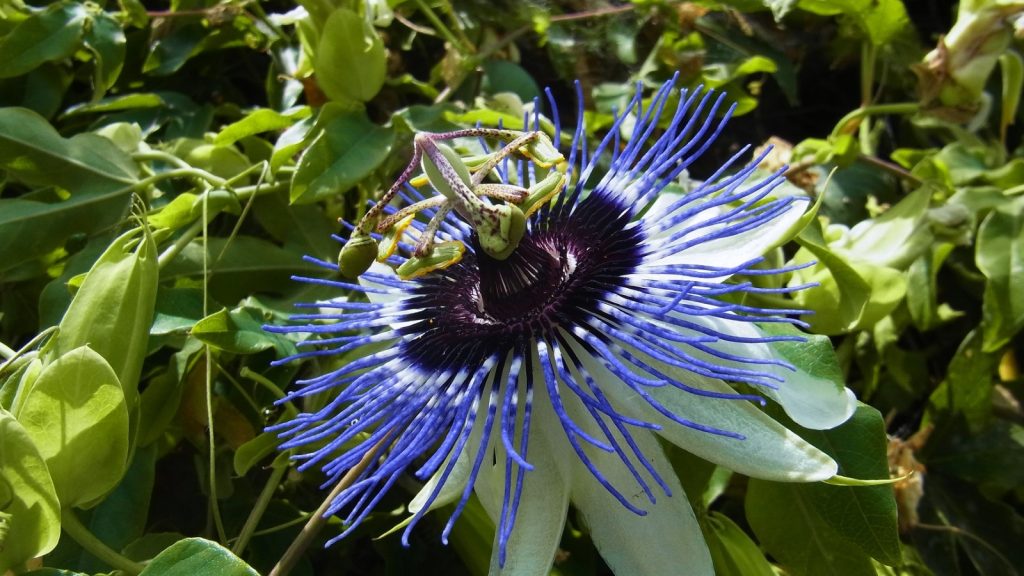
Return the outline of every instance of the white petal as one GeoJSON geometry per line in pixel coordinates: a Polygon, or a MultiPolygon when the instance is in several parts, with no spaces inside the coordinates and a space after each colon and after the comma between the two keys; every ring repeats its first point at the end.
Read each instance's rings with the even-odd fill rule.
{"type": "MultiPolygon", "coordinates": [[[[665,454],[652,433],[643,429],[631,429],[631,434],[641,452],[671,491],[671,496],[666,495],[661,487],[650,478],[648,484],[657,501],[651,503],[631,471],[624,464],[618,455],[596,449],[585,450],[593,463],[607,480],[635,506],[648,512],[642,517],[627,509],[596,480],[590,471],[571,450],[563,436],[562,440],[574,466],[572,474],[572,501],[582,515],[597,549],[614,574],[636,576],[694,576],[714,574],[712,560],[697,520],[680,483],[665,454]]],[[[579,405],[575,398],[566,398],[566,403],[575,422],[593,436],[604,439],[603,433],[579,405]]],[[[612,433],[625,451],[629,449],[618,433],[612,433]]],[[[634,466],[641,471],[643,466],[634,460],[634,466]]]]}
{"type": "MultiPolygon", "coordinates": [[[[410,293],[399,290],[391,286],[380,284],[362,276],[359,280],[359,284],[366,287],[386,290],[387,292],[368,291],[364,293],[372,304],[397,306],[402,301],[409,297],[410,293]]],[[[369,272],[399,280],[398,276],[391,267],[375,261],[370,267],[369,272]]],[[[393,322],[390,324],[391,328],[396,330],[415,323],[415,321],[408,321],[406,322],[393,322]]]]}
{"type": "MultiPolygon", "coordinates": [[[[831,429],[848,420],[856,408],[856,399],[852,391],[826,378],[809,373],[799,368],[792,370],[784,366],[772,365],[755,365],[731,361],[698,351],[686,346],[681,346],[687,353],[724,366],[746,368],[765,372],[784,379],[776,390],[766,387],[759,387],[758,391],[778,402],[789,416],[799,425],[813,429],[831,429]]],[[[759,360],[786,360],[777,350],[777,344],[767,343],[743,343],[720,341],[708,345],[719,351],[733,355],[759,360]]],[[[686,319],[721,333],[746,338],[763,338],[765,333],[751,323],[704,316],[691,316],[686,319]]]]}
{"type": "MultiPolygon", "coordinates": [[[[505,576],[545,576],[549,573],[561,539],[569,503],[569,467],[552,450],[550,437],[560,435],[561,431],[543,391],[543,375],[538,375],[541,379],[535,399],[526,460],[535,468],[525,473],[522,493],[515,523],[507,544],[504,566],[499,566],[499,547],[496,533],[489,574],[505,576]]],[[[506,452],[497,427],[501,424],[496,421],[496,428],[490,439],[488,451],[474,487],[481,502],[497,527],[499,523],[504,492],[506,452]]],[[[513,482],[516,474],[524,472],[513,470],[513,482]]]]}
{"type": "MultiPolygon", "coordinates": [[[[705,459],[748,476],[779,481],[820,481],[831,477],[837,473],[837,464],[828,456],[768,416],[748,401],[701,397],[681,390],[671,385],[645,388],[647,392],[674,415],[699,424],[743,435],[744,440],[696,430],[673,421],[660,413],[596,360],[577,347],[578,352],[587,369],[601,385],[604,392],[613,398],[615,404],[627,414],[662,426],[658,433],[672,443],[705,459]]],[[[704,377],[654,361],[639,352],[631,351],[662,372],[689,386],[715,392],[734,393],[733,389],[721,381],[704,377]]]]}
{"type": "MultiPolygon", "coordinates": [[[[656,261],[657,265],[674,265],[678,264],[712,266],[723,268],[731,268],[740,265],[766,253],[786,240],[793,232],[792,228],[796,225],[807,209],[808,204],[801,200],[793,202],[784,212],[770,221],[746,231],[732,236],[714,239],[691,246],[656,261]]],[[[696,215],[668,232],[670,234],[674,231],[717,215],[717,208],[696,215]]],[[[700,228],[690,233],[681,240],[685,242],[708,234],[707,228],[700,228]]],[[[648,241],[655,247],[661,248],[656,237],[648,241]]]]}
{"type": "MultiPolygon", "coordinates": [[[[464,491],[472,466],[472,461],[468,452],[465,448],[459,455],[449,475],[437,496],[429,506],[428,511],[434,510],[456,501],[464,491]]],[[[433,492],[442,475],[449,463],[451,456],[449,456],[435,473],[409,503],[408,507],[409,513],[416,514],[422,509],[427,499],[433,492]]]]}

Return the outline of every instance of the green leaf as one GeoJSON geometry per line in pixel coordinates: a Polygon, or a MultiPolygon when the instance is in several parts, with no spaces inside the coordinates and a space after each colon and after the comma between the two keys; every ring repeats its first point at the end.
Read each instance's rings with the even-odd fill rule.
{"type": "Polygon", "coordinates": [[[151,225],[157,228],[164,228],[172,230],[177,230],[191,223],[194,219],[194,212],[193,208],[197,203],[198,195],[189,192],[185,192],[175,197],[167,204],[163,206],[160,210],[150,214],[147,219],[151,225]]]}
{"type": "Polygon", "coordinates": [[[312,203],[347,191],[373,171],[387,158],[394,140],[394,129],[381,127],[370,122],[363,112],[341,115],[326,125],[323,132],[317,137],[302,156],[292,180],[291,199],[292,203],[312,203]]]}
{"type": "Polygon", "coordinates": [[[863,221],[852,227],[839,246],[845,252],[856,258],[856,262],[864,262],[904,270],[922,251],[927,249],[933,239],[927,217],[932,187],[922,186],[895,204],[879,217],[863,221]]]}
{"type": "Polygon", "coordinates": [[[3,408],[13,412],[24,398],[24,394],[35,382],[42,370],[43,365],[36,352],[32,357],[27,356],[21,366],[13,370],[7,377],[0,396],[0,404],[3,408]]]}
{"type": "Polygon", "coordinates": [[[746,501],[746,515],[752,529],[764,548],[793,576],[875,576],[870,557],[856,546],[838,535],[809,503],[799,484],[787,484],[751,479],[748,485],[746,501]]]}
{"type": "Polygon", "coordinates": [[[929,398],[929,409],[933,419],[943,416],[961,415],[973,431],[979,431],[992,419],[991,408],[993,389],[995,385],[995,377],[1000,355],[996,353],[984,352],[982,336],[976,328],[964,338],[948,366],[945,379],[934,391],[929,398]]]}
{"type": "MultiPolygon", "coordinates": [[[[88,530],[113,549],[120,550],[142,536],[145,530],[154,487],[157,446],[152,445],[136,451],[127,470],[118,486],[98,505],[91,512],[87,524],[88,530]]],[[[94,573],[107,569],[107,565],[84,551],[78,568],[94,573]]],[[[157,553],[139,559],[147,560],[157,553]]]]}
{"type": "MultiPolygon", "coordinates": [[[[188,192],[181,193],[158,211],[150,214],[148,218],[149,223],[155,227],[177,230],[203,217],[204,211],[211,215],[223,212],[238,214],[242,209],[238,196],[229,190],[221,189],[213,189],[199,195],[188,192]]],[[[224,148],[219,149],[231,152],[225,156],[229,172],[231,163],[240,168],[237,150],[224,148]]]]}
{"type": "Polygon", "coordinates": [[[532,76],[518,64],[505,60],[490,59],[483,64],[484,75],[482,89],[485,93],[494,94],[509,92],[516,94],[522,102],[530,102],[541,95],[540,88],[532,76]]]}
{"type": "MultiPolygon", "coordinates": [[[[815,508],[830,526],[849,541],[854,543],[872,557],[888,565],[897,565],[901,556],[897,531],[897,509],[891,486],[849,487],[814,484],[801,486],[810,493],[815,508]]],[[[884,420],[876,409],[862,404],[847,423],[837,428],[826,431],[807,431],[803,437],[835,458],[840,467],[838,472],[844,476],[865,480],[888,479],[887,440],[884,420]]]]}
{"type": "Polygon", "coordinates": [[[167,103],[158,94],[133,92],[129,94],[108,97],[92,102],[81,103],[68,107],[64,113],[64,117],[72,117],[89,113],[105,113],[129,110],[166,107],[167,103]]]}
{"type": "Polygon", "coordinates": [[[714,511],[709,513],[701,524],[714,564],[716,576],[774,576],[775,572],[755,542],[734,522],[726,515],[714,511]]]}
{"type": "MultiPolygon", "coordinates": [[[[851,265],[830,250],[822,232],[820,221],[813,221],[802,231],[797,240],[800,245],[809,252],[819,261],[821,267],[825,268],[833,279],[830,285],[821,286],[820,291],[834,286],[838,292],[838,306],[831,308],[831,319],[826,321],[829,327],[843,327],[838,330],[824,329],[812,325],[815,331],[827,333],[839,331],[857,322],[866,306],[870,296],[870,286],[851,265]]],[[[828,311],[828,307],[819,308],[809,304],[816,288],[798,292],[796,299],[799,304],[816,310],[821,309],[828,311]]],[[[813,258],[800,259],[799,252],[795,259],[799,262],[809,261],[813,258]]],[[[806,276],[800,280],[807,281],[806,276]]]]}
{"type": "MultiPolygon", "coordinates": [[[[823,484],[784,484],[752,479],[747,501],[747,516],[755,533],[771,553],[796,574],[848,574],[841,567],[845,562],[855,569],[851,573],[868,573],[863,567],[870,567],[869,556],[889,565],[897,565],[900,560],[896,505],[891,486],[852,487],[823,484]],[[820,563],[822,572],[812,570],[820,563]]],[[[888,479],[887,442],[884,424],[878,411],[862,404],[847,423],[835,429],[824,431],[810,431],[791,426],[807,440],[833,457],[839,465],[840,475],[861,479],[888,479]]]]}
{"type": "Polygon", "coordinates": [[[107,139],[88,133],[65,139],[41,116],[26,109],[18,108],[0,109],[0,167],[7,171],[16,179],[35,186],[57,186],[73,192],[126,186],[136,183],[137,169],[133,161],[107,139]]]}
{"type": "Polygon", "coordinates": [[[1024,284],[1024,198],[1018,198],[1013,202],[995,209],[985,218],[978,230],[975,258],[978,269],[987,277],[982,310],[983,317],[984,351],[989,352],[998,350],[1007,344],[1024,326],[1024,293],[1021,289],[1024,284]]]}
{"type": "Polygon", "coordinates": [[[71,192],[68,198],[50,203],[24,199],[0,199],[0,271],[43,255],[62,245],[69,236],[78,233],[89,233],[110,227],[123,218],[129,202],[130,186],[136,182],[136,166],[129,157],[110,141],[94,134],[80,134],[68,139],[61,137],[45,119],[26,109],[0,109],[0,169],[5,170],[13,178],[34,186],[52,186],[71,192]]]}
{"type": "Polygon", "coordinates": [[[338,8],[333,11],[324,24],[314,58],[314,66],[318,83],[326,95],[333,100],[351,100],[366,102],[372,99],[382,87],[385,78],[387,56],[383,43],[374,28],[355,12],[346,8],[338,8]]]}
{"type": "Polygon", "coordinates": [[[916,530],[912,535],[917,548],[936,574],[969,574],[1017,576],[1024,565],[1024,519],[1011,505],[990,499],[977,486],[939,474],[929,475],[925,482],[924,497],[919,506],[920,519],[922,523],[945,528],[937,530],[916,530]],[[953,554],[937,556],[934,551],[942,545],[953,554]],[[965,553],[969,565],[965,566],[964,557],[955,552],[957,547],[965,553]]]}
{"type": "Polygon", "coordinates": [[[149,378],[145,389],[140,395],[140,422],[137,442],[140,447],[145,447],[155,442],[163,437],[168,427],[178,413],[183,393],[186,387],[186,379],[193,358],[203,347],[197,339],[188,339],[182,349],[174,354],[168,364],[167,369],[149,378]]]}
{"type": "Polygon", "coordinates": [[[188,538],[177,542],[162,552],[148,564],[140,576],[260,576],[256,571],[225,548],[214,542],[200,538],[188,538]]]}
{"type": "Polygon", "coordinates": [[[325,127],[339,117],[349,114],[356,114],[365,112],[362,104],[354,102],[326,102],[319,110],[315,117],[302,119],[283,131],[274,144],[274,148],[270,160],[271,170],[275,171],[308,147],[310,143],[322,134],[325,127]]]}
{"type": "Polygon", "coordinates": [[[96,134],[100,135],[114,143],[119,149],[128,154],[133,154],[142,151],[144,137],[140,126],[134,123],[118,122],[111,122],[97,129],[96,134]]]}
{"type": "Polygon", "coordinates": [[[253,205],[252,215],[265,231],[275,239],[291,249],[329,261],[337,257],[339,244],[330,237],[337,231],[337,222],[332,220],[318,204],[303,205],[288,204],[287,194],[274,194],[258,196],[253,205]]]}
{"type": "Polygon", "coordinates": [[[121,9],[126,22],[137,28],[145,28],[149,21],[149,16],[145,8],[142,4],[141,0],[119,0],[118,5],[121,9]]]}
{"type": "Polygon", "coordinates": [[[842,390],[845,386],[845,378],[837,360],[831,340],[826,336],[815,334],[807,334],[788,324],[778,323],[763,323],[758,325],[762,332],[769,335],[801,336],[805,341],[780,341],[772,344],[772,350],[801,371],[806,373],[821,383],[829,383],[838,390],[842,390]]]}
{"type": "MultiPolygon", "coordinates": [[[[475,109],[464,113],[459,113],[449,110],[444,111],[443,119],[447,122],[474,125],[478,123],[484,126],[496,126],[500,125],[509,130],[524,130],[524,122],[522,116],[510,114],[498,111],[487,109],[475,109]]],[[[544,129],[544,123],[542,120],[542,129],[544,129]]]]}
{"type": "Polygon", "coordinates": [[[933,472],[956,477],[972,483],[1004,491],[1010,491],[1024,485],[1024,426],[1002,420],[994,420],[980,432],[973,433],[968,427],[952,425],[938,428],[929,440],[926,453],[921,458],[928,468],[929,473],[933,472]]]}
{"type": "Polygon", "coordinates": [[[303,106],[282,114],[274,110],[264,108],[258,109],[250,113],[243,118],[223,128],[214,139],[214,144],[221,145],[229,145],[248,136],[266,132],[282,130],[291,126],[300,120],[310,117],[312,113],[311,107],[303,106]]]}
{"type": "Polygon", "coordinates": [[[880,46],[890,41],[910,24],[909,18],[902,0],[797,0],[800,9],[823,15],[841,14],[855,22],[874,45],[880,46]]]}
{"type": "Polygon", "coordinates": [[[906,280],[898,270],[865,262],[851,262],[831,249],[825,240],[819,222],[811,222],[796,239],[802,247],[793,258],[793,263],[800,264],[818,260],[814,266],[796,272],[793,278],[800,283],[815,283],[819,285],[796,292],[794,299],[799,306],[817,312],[802,318],[810,324],[813,331],[824,334],[838,334],[868,327],[892,312],[903,298],[906,291],[906,280]]]}
{"type": "Polygon", "coordinates": [[[118,237],[91,268],[59,325],[60,331],[47,347],[44,362],[53,362],[62,356],[84,345],[88,345],[109,363],[122,387],[129,411],[133,411],[137,403],[139,377],[147,350],[147,340],[153,317],[159,275],[156,246],[148,230],[136,228],[118,237]]]}
{"type": "Polygon", "coordinates": [[[141,537],[127,545],[123,550],[123,554],[130,559],[138,561],[147,561],[157,555],[177,542],[186,539],[184,535],[174,532],[151,532],[143,535],[141,537]]]}
{"type": "Polygon", "coordinates": [[[30,109],[47,118],[54,117],[62,107],[65,94],[72,80],[71,74],[64,68],[56,63],[46,63],[22,76],[8,79],[0,79],[0,102],[7,106],[16,106],[30,109]]]}
{"type": "Polygon", "coordinates": [[[169,24],[170,30],[150,44],[150,50],[143,66],[143,73],[159,76],[167,76],[179,70],[189,58],[198,53],[200,45],[208,33],[207,28],[197,21],[193,20],[178,24],[169,24]]]}
{"type": "Polygon", "coordinates": [[[0,79],[22,75],[47,62],[62,59],[72,55],[80,44],[88,15],[85,5],[75,2],[60,2],[34,14],[22,22],[7,35],[0,39],[0,54],[3,54],[3,66],[0,66],[0,79]]]}
{"type": "Polygon", "coordinates": [[[289,341],[262,329],[262,316],[259,310],[246,307],[241,307],[230,311],[224,309],[199,320],[191,330],[191,335],[201,341],[224,351],[239,354],[253,354],[274,347],[280,355],[287,355],[293,347],[289,341]]]}
{"type": "MultiPolygon", "coordinates": [[[[110,233],[104,233],[92,237],[81,249],[66,260],[60,275],[47,284],[40,296],[38,306],[40,327],[52,327],[58,325],[66,312],[74,296],[71,285],[73,279],[80,278],[89,270],[106,250],[116,235],[110,233]]],[[[75,291],[81,286],[77,285],[75,291]]]]}
{"type": "Polygon", "coordinates": [[[257,464],[265,458],[277,451],[277,447],[283,441],[276,434],[268,432],[263,432],[252,439],[239,446],[235,452],[233,458],[233,469],[238,476],[243,476],[257,464]]]}
{"type": "MultiPolygon", "coordinates": [[[[209,238],[207,242],[207,263],[211,274],[209,289],[216,299],[225,302],[235,302],[251,294],[255,288],[263,292],[281,292],[296,288],[290,277],[294,274],[322,274],[321,268],[303,261],[300,254],[280,247],[268,241],[250,236],[239,235],[230,240],[217,237],[209,238]]],[[[180,255],[161,270],[161,279],[172,280],[184,277],[201,277],[204,269],[204,250],[196,241],[188,245],[180,255]]]]}
{"type": "Polygon", "coordinates": [[[1002,74],[1002,94],[1000,126],[1004,134],[1007,126],[1014,123],[1021,98],[1021,94],[1024,89],[1024,60],[1016,51],[1008,50],[999,56],[1000,69],[1002,74]]]}
{"type": "MultiPolygon", "coordinates": [[[[856,162],[831,174],[827,181],[827,186],[823,186],[826,181],[823,177],[819,182],[819,193],[823,193],[824,197],[821,213],[828,217],[831,223],[852,226],[870,217],[866,206],[869,196],[874,196],[880,202],[895,202],[900,192],[897,180],[888,173],[880,171],[860,162],[856,162]]],[[[797,150],[809,143],[808,139],[795,146],[794,158],[797,150]]],[[[822,140],[820,145],[826,147],[825,154],[831,151],[831,145],[822,140]]],[[[859,155],[859,146],[853,151],[859,155]]]]}
{"type": "Polygon", "coordinates": [[[944,304],[940,305],[938,301],[939,288],[937,278],[943,263],[952,252],[955,246],[950,243],[937,243],[912,263],[908,270],[907,277],[908,286],[906,299],[908,311],[915,326],[922,331],[927,331],[954,317],[960,315],[944,304]]]}
{"type": "Polygon", "coordinates": [[[32,558],[45,554],[54,548],[60,536],[60,506],[46,464],[25,428],[6,410],[0,409],[0,490],[6,495],[2,511],[9,515],[9,529],[0,547],[0,571],[5,572],[32,558]]]}
{"type": "Polygon", "coordinates": [[[116,374],[103,357],[87,346],[82,346],[64,354],[45,367],[32,387],[28,390],[15,415],[32,438],[46,462],[58,497],[63,507],[80,507],[94,501],[114,488],[126,470],[129,447],[129,421],[125,398],[116,374]]]}
{"type": "Polygon", "coordinates": [[[81,234],[93,234],[116,225],[123,219],[129,206],[130,196],[126,188],[97,195],[80,195],[61,202],[49,203],[18,199],[0,199],[0,272],[8,272],[20,265],[45,256],[62,247],[71,236],[81,234]]]}
{"type": "MultiPolygon", "coordinates": [[[[297,122],[290,127],[284,130],[274,143],[274,149],[271,155],[270,162],[271,171],[275,171],[290,161],[301,151],[305,148],[318,132],[314,129],[319,120],[319,115],[317,122],[310,118],[297,122]]],[[[321,110],[321,115],[326,105],[321,110]]]]}
{"type": "Polygon", "coordinates": [[[194,288],[171,288],[159,287],[157,295],[153,323],[150,330],[151,336],[182,332],[186,332],[191,329],[198,320],[202,318],[203,303],[202,290],[194,288]]]}
{"type": "Polygon", "coordinates": [[[230,179],[242,173],[250,168],[250,162],[241,152],[232,146],[223,146],[209,143],[199,139],[187,138],[181,138],[172,143],[168,151],[193,166],[208,171],[221,178],[230,179]]]}
{"type": "Polygon", "coordinates": [[[427,106],[421,105],[415,105],[400,109],[393,114],[391,121],[400,130],[411,132],[421,131],[434,132],[443,132],[457,130],[460,126],[450,121],[446,116],[453,112],[453,107],[449,104],[427,106]]]}
{"type": "Polygon", "coordinates": [[[94,92],[97,97],[101,96],[114,85],[120,74],[125,59],[126,47],[126,38],[123,30],[117,19],[105,12],[99,11],[92,15],[90,26],[86,27],[84,39],[85,45],[93,55],[94,61],[94,92]]]}

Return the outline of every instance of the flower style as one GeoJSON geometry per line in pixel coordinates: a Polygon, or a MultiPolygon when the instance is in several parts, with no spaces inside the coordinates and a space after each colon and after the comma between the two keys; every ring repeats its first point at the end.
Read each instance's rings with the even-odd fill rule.
{"type": "MultiPolygon", "coordinates": [[[[596,149],[588,153],[581,106],[567,161],[568,183],[529,217],[518,247],[502,261],[481,250],[476,230],[453,211],[435,225],[439,240],[466,244],[465,254],[454,264],[407,281],[392,270],[412,256],[411,245],[361,276],[360,283],[309,278],[298,280],[367,295],[301,305],[314,311],[293,317],[304,324],[267,329],[315,335],[294,358],[361,352],[361,357],[323,375],[299,382],[287,399],[328,392],[334,395],[324,407],[273,427],[305,468],[320,467],[333,484],[370,451],[382,446],[381,455],[332,501],[329,514],[342,514],[347,527],[338,539],[355,529],[404,473],[426,481],[411,503],[403,540],[428,510],[456,503],[443,534],[444,541],[473,491],[497,525],[491,573],[548,574],[571,502],[580,512],[600,553],[616,574],[713,574],[712,561],[694,514],[656,436],[719,465],[753,477],[783,481],[816,482],[836,475],[836,462],[761,411],[767,396],[803,427],[833,428],[851,416],[855,402],[850,390],[790,365],[777,349],[779,342],[802,338],[763,328],[769,324],[801,324],[791,317],[803,311],[766,309],[742,303],[751,295],[785,293],[802,287],[766,288],[741,278],[786,273],[793,268],[765,269],[762,255],[793,235],[807,209],[807,198],[778,194],[782,171],[760,179],[753,174],[760,159],[736,170],[745,147],[708,178],[682,194],[663,193],[718,137],[732,110],[716,120],[724,99],[710,92],[678,90],[669,81],[644,105],[640,88],[596,149]],[[621,136],[626,121],[633,123],[628,141],[621,136]],[[664,113],[679,97],[674,114],[664,113]]],[[[542,169],[528,160],[505,159],[491,172],[503,182],[539,182],[542,169]]],[[[429,224],[413,218],[407,233],[421,237],[429,224]]],[[[409,186],[406,201],[423,201],[409,186]]],[[[336,264],[310,259],[334,271],[336,264]]]]}

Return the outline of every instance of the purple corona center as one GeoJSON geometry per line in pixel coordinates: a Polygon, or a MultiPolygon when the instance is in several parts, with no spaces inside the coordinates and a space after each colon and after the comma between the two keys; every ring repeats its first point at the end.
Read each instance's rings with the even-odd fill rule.
{"type": "Polygon", "coordinates": [[[405,334],[414,337],[404,341],[407,353],[424,368],[436,368],[453,359],[475,361],[533,338],[551,336],[557,326],[569,328],[596,312],[596,303],[620,279],[634,270],[641,260],[639,227],[626,227],[630,213],[604,195],[595,195],[582,201],[573,213],[534,219],[530,230],[512,255],[504,261],[492,259],[480,250],[468,253],[460,263],[421,281],[414,297],[408,301],[406,320],[415,322],[405,328],[405,334]]]}

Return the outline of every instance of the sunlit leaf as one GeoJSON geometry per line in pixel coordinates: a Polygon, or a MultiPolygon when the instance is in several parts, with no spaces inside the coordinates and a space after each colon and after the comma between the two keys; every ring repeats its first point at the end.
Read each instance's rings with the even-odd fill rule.
{"type": "Polygon", "coordinates": [[[382,42],[373,27],[355,12],[346,8],[336,8],[324,23],[314,61],[318,84],[332,100],[342,100],[369,101],[380,89],[385,79],[386,53],[382,42]]]}
{"type": "Polygon", "coordinates": [[[126,470],[129,447],[129,420],[125,397],[116,374],[104,358],[85,345],[64,354],[45,367],[30,389],[26,390],[15,414],[33,440],[45,460],[61,505],[67,507],[86,505],[113,489],[126,470]]]}
{"type": "Polygon", "coordinates": [[[66,140],[43,118],[27,109],[0,109],[0,166],[13,178],[34,186],[54,186],[71,192],[69,198],[48,202],[17,198],[0,200],[0,270],[42,255],[61,245],[68,236],[75,233],[90,232],[113,225],[124,217],[128,206],[131,185],[135,183],[137,169],[129,157],[107,139],[87,132],[66,140]]]}
{"type": "Polygon", "coordinates": [[[393,130],[375,125],[362,114],[347,114],[339,117],[324,126],[323,132],[311,143],[300,159],[292,181],[291,198],[292,203],[308,203],[346,192],[380,165],[390,152],[394,137],[393,130]]]}
{"type": "Polygon", "coordinates": [[[138,382],[147,348],[146,344],[154,312],[158,276],[156,246],[148,231],[134,229],[117,238],[91,268],[59,326],[60,330],[45,358],[51,362],[84,345],[88,345],[108,362],[122,387],[129,411],[134,410],[138,395],[138,382]]]}
{"type": "Polygon", "coordinates": [[[258,576],[257,572],[223,546],[211,541],[200,538],[188,538],[177,542],[159,554],[142,572],[142,576],[258,576]]]}
{"type": "Polygon", "coordinates": [[[85,46],[92,52],[94,60],[94,92],[97,96],[103,94],[112,87],[119,77],[125,58],[127,40],[120,24],[113,16],[101,11],[92,15],[90,24],[86,29],[84,40],[85,46]]]}
{"type": "Polygon", "coordinates": [[[978,268],[987,277],[983,306],[984,349],[988,352],[997,350],[1006,344],[1024,325],[1024,291],[1020,290],[1024,283],[1024,197],[990,212],[979,228],[975,259],[978,268]]]}
{"type": "Polygon", "coordinates": [[[45,462],[25,428],[6,410],[0,409],[0,484],[0,489],[5,495],[4,512],[10,515],[7,520],[9,528],[0,551],[0,570],[6,571],[30,559],[49,552],[57,543],[60,533],[60,506],[45,462]]]}
{"type": "Polygon", "coordinates": [[[4,78],[21,75],[47,62],[68,57],[76,50],[81,40],[88,16],[85,5],[75,2],[65,1],[56,3],[24,20],[7,35],[0,39],[0,54],[4,54],[0,74],[0,78],[4,78]]]}

